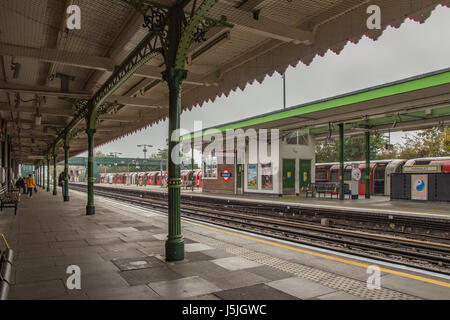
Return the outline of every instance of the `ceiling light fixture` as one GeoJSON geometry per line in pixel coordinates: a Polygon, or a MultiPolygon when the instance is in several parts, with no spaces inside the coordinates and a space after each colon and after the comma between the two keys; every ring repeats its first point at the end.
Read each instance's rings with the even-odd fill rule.
{"type": "Polygon", "coordinates": [[[19,76],[21,68],[21,64],[14,61],[14,56],[11,61],[11,69],[13,72],[13,79],[17,79],[19,76]]]}

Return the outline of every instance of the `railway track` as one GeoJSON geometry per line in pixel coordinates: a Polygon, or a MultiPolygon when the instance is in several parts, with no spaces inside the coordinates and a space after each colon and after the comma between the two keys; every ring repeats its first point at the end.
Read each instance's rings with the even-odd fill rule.
{"type": "MultiPolygon", "coordinates": [[[[246,212],[234,206],[208,202],[201,202],[183,199],[181,206],[181,213],[184,217],[244,231],[251,232],[303,244],[379,260],[396,263],[450,275],[450,244],[446,243],[413,239],[386,234],[341,228],[334,226],[325,226],[314,224],[309,221],[301,222],[296,219],[288,218],[281,216],[260,215],[255,212],[246,212]]],[[[148,197],[154,194],[143,194],[140,190],[136,195],[136,190],[125,190],[117,188],[112,189],[107,187],[96,187],[95,194],[164,212],[167,212],[167,202],[164,197],[148,197]]],[[[70,185],[74,190],[85,191],[87,186],[79,185],[70,185]]]]}

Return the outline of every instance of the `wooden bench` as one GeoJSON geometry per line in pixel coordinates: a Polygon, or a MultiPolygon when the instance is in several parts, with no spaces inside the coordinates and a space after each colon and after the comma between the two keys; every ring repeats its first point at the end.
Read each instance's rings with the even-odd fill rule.
{"type": "Polygon", "coordinates": [[[13,255],[13,250],[10,249],[8,244],[3,234],[0,234],[0,236],[3,241],[5,245],[5,248],[0,248],[0,300],[7,300],[8,298],[11,279],[12,269],[13,255]]]}
{"type": "Polygon", "coordinates": [[[15,190],[10,192],[8,192],[7,186],[4,186],[0,188],[0,211],[3,211],[3,208],[14,208],[14,216],[15,214],[16,216],[17,212],[18,203],[20,199],[20,191],[15,190]]]}

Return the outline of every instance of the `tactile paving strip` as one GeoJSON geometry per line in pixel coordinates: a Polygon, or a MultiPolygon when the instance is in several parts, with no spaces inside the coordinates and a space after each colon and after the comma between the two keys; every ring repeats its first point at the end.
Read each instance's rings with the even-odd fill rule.
{"type": "Polygon", "coordinates": [[[375,289],[368,289],[365,282],[338,275],[330,272],[320,270],[307,266],[271,256],[267,254],[240,247],[236,245],[185,230],[185,236],[189,232],[189,237],[193,240],[205,243],[227,252],[247,259],[297,276],[340,291],[369,300],[421,300],[420,298],[385,288],[375,289]]]}

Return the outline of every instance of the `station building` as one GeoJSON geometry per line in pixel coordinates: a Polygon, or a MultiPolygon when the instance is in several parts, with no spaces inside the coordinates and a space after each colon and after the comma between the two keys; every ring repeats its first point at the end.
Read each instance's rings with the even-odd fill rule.
{"type": "Polygon", "coordinates": [[[306,131],[293,131],[279,134],[278,143],[274,147],[268,138],[268,145],[265,150],[261,150],[261,135],[255,132],[259,136],[258,140],[250,138],[246,138],[244,148],[235,147],[232,152],[223,152],[215,150],[212,155],[204,157],[202,165],[203,175],[203,192],[227,194],[265,194],[274,196],[289,195],[297,195],[311,183],[315,181],[315,139],[306,131]],[[267,159],[260,155],[264,153],[267,155],[267,159]]]}

